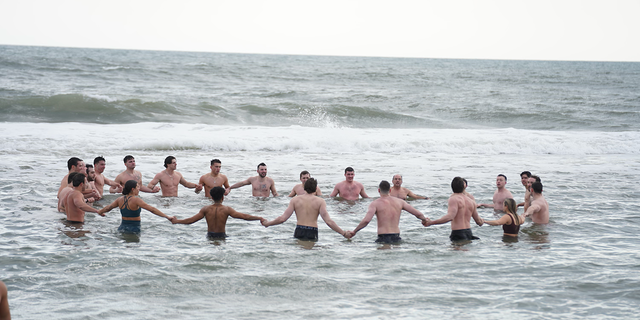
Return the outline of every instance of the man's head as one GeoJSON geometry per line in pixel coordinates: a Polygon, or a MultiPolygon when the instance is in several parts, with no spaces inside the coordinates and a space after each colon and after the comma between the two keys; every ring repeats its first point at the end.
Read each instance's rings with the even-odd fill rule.
{"type": "Polygon", "coordinates": [[[83,160],[76,157],[73,157],[68,160],[67,164],[68,166],[68,170],[71,171],[80,173],[84,173],[85,169],[85,164],[83,160]]]}
{"type": "Polygon", "coordinates": [[[260,163],[257,167],[257,171],[258,175],[262,178],[266,177],[267,173],[267,167],[265,163],[260,163]]]}
{"type": "Polygon", "coordinates": [[[175,157],[173,156],[169,156],[165,158],[164,163],[165,168],[168,168],[174,170],[177,168],[177,161],[175,157]]]}
{"type": "Polygon", "coordinates": [[[93,164],[97,173],[99,174],[103,173],[106,167],[106,161],[104,157],[100,156],[99,156],[94,159],[93,164]]]}
{"type": "Polygon", "coordinates": [[[346,179],[346,181],[353,181],[355,176],[355,172],[353,168],[352,167],[348,167],[345,169],[345,173],[344,175],[346,179]]]}
{"type": "Polygon", "coordinates": [[[379,187],[379,193],[382,195],[388,195],[390,191],[390,185],[388,181],[383,180],[383,181],[380,182],[379,187]]]}
{"type": "Polygon", "coordinates": [[[536,182],[541,182],[540,178],[538,176],[534,175],[533,175],[527,179],[527,188],[530,189],[532,184],[536,182]]]}
{"type": "Polygon", "coordinates": [[[456,177],[452,180],[451,185],[452,189],[454,193],[463,193],[465,188],[465,186],[464,179],[460,177],[456,177]]]}
{"type": "Polygon", "coordinates": [[[221,161],[218,159],[212,159],[210,163],[211,172],[217,175],[220,172],[221,168],[221,161]]]}
{"type": "Polygon", "coordinates": [[[303,186],[310,177],[310,173],[307,171],[305,170],[300,173],[300,181],[302,182],[303,186]]]}
{"type": "Polygon", "coordinates": [[[530,176],[531,178],[531,173],[528,171],[524,171],[520,174],[521,178],[521,182],[523,186],[527,186],[527,181],[530,176]]]}
{"type": "Polygon", "coordinates": [[[88,164],[87,166],[86,164],[86,169],[87,179],[89,182],[94,181],[95,181],[96,173],[95,169],[94,169],[93,165],[88,164]]]}
{"type": "Polygon", "coordinates": [[[401,186],[403,182],[402,176],[399,174],[397,174],[393,176],[392,179],[393,186],[398,188],[401,187],[401,186]]]}
{"type": "Polygon", "coordinates": [[[317,189],[317,180],[313,178],[310,178],[304,182],[304,190],[309,194],[315,193],[317,189]]]}
{"type": "Polygon", "coordinates": [[[540,194],[543,192],[543,186],[541,182],[533,182],[531,186],[531,190],[533,193],[540,194]]]}
{"type": "Polygon", "coordinates": [[[507,182],[507,178],[505,175],[501,174],[499,174],[496,179],[496,185],[498,189],[504,188],[507,182]]]}
{"type": "Polygon", "coordinates": [[[77,173],[72,179],[73,187],[77,187],[81,185],[85,182],[85,175],[81,173],[77,173]]]}
{"type": "Polygon", "coordinates": [[[220,202],[223,200],[225,191],[226,190],[222,187],[218,186],[213,188],[210,190],[210,195],[212,199],[216,202],[220,202]]]}
{"type": "Polygon", "coordinates": [[[67,181],[68,183],[72,183],[73,179],[74,176],[78,174],[77,172],[72,172],[70,173],[69,173],[67,181]]]}
{"type": "Polygon", "coordinates": [[[127,169],[134,169],[135,167],[135,158],[131,155],[126,155],[123,160],[125,165],[127,169]]]}

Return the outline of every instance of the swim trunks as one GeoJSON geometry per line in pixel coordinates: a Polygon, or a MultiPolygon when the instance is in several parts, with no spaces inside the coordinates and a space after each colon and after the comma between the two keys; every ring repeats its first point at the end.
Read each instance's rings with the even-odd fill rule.
{"type": "Polygon", "coordinates": [[[402,240],[398,233],[394,233],[396,234],[379,234],[377,239],[375,242],[379,243],[383,243],[387,244],[396,243],[400,242],[402,240]]]}
{"type": "Polygon", "coordinates": [[[210,240],[223,240],[227,237],[226,233],[222,232],[207,232],[207,238],[210,240]]]}
{"type": "Polygon", "coordinates": [[[294,237],[301,240],[317,241],[318,239],[318,228],[316,227],[305,226],[297,225],[294,233],[294,237]]]}
{"type": "Polygon", "coordinates": [[[122,220],[120,225],[118,229],[119,232],[126,233],[132,233],[137,234],[141,232],[141,221],[137,220],[122,220]]]}
{"type": "Polygon", "coordinates": [[[461,229],[459,230],[452,230],[450,237],[450,240],[453,241],[476,240],[480,240],[478,239],[480,238],[473,236],[471,229],[461,229]]]}

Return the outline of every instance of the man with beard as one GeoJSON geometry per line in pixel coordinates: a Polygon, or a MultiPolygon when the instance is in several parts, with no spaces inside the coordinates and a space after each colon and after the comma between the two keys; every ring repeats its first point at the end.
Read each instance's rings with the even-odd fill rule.
{"type": "Polygon", "coordinates": [[[227,193],[232,189],[238,188],[247,185],[252,185],[252,195],[256,197],[269,197],[270,191],[274,197],[278,196],[275,186],[275,182],[270,177],[266,177],[267,173],[267,167],[265,163],[260,163],[257,167],[258,176],[251,177],[243,181],[236,183],[232,185],[227,189],[227,193]]]}

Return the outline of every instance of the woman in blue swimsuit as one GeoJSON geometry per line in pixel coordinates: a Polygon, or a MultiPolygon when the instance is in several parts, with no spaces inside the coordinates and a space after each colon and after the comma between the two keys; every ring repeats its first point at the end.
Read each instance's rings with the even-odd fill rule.
{"type": "Polygon", "coordinates": [[[118,231],[125,233],[140,233],[141,220],[140,215],[142,208],[161,217],[163,217],[171,221],[177,218],[172,216],[168,216],[156,208],[145,203],[142,199],[138,197],[140,186],[136,180],[130,180],[125,183],[123,190],[123,196],[118,198],[111,204],[101,209],[98,213],[106,213],[119,206],[122,217],[122,222],[118,229],[118,231]]]}

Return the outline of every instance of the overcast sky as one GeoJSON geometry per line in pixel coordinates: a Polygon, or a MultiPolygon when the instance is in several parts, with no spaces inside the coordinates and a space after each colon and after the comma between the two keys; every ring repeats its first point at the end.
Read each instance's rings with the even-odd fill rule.
{"type": "Polygon", "coordinates": [[[262,0],[195,1],[191,0],[125,0],[100,1],[96,0],[0,0],[0,44],[103,48],[255,53],[405,57],[493,59],[628,61],[640,61],[640,0],[567,1],[559,0],[520,1],[516,0],[404,1],[369,1],[332,0],[316,1],[262,0]]]}

